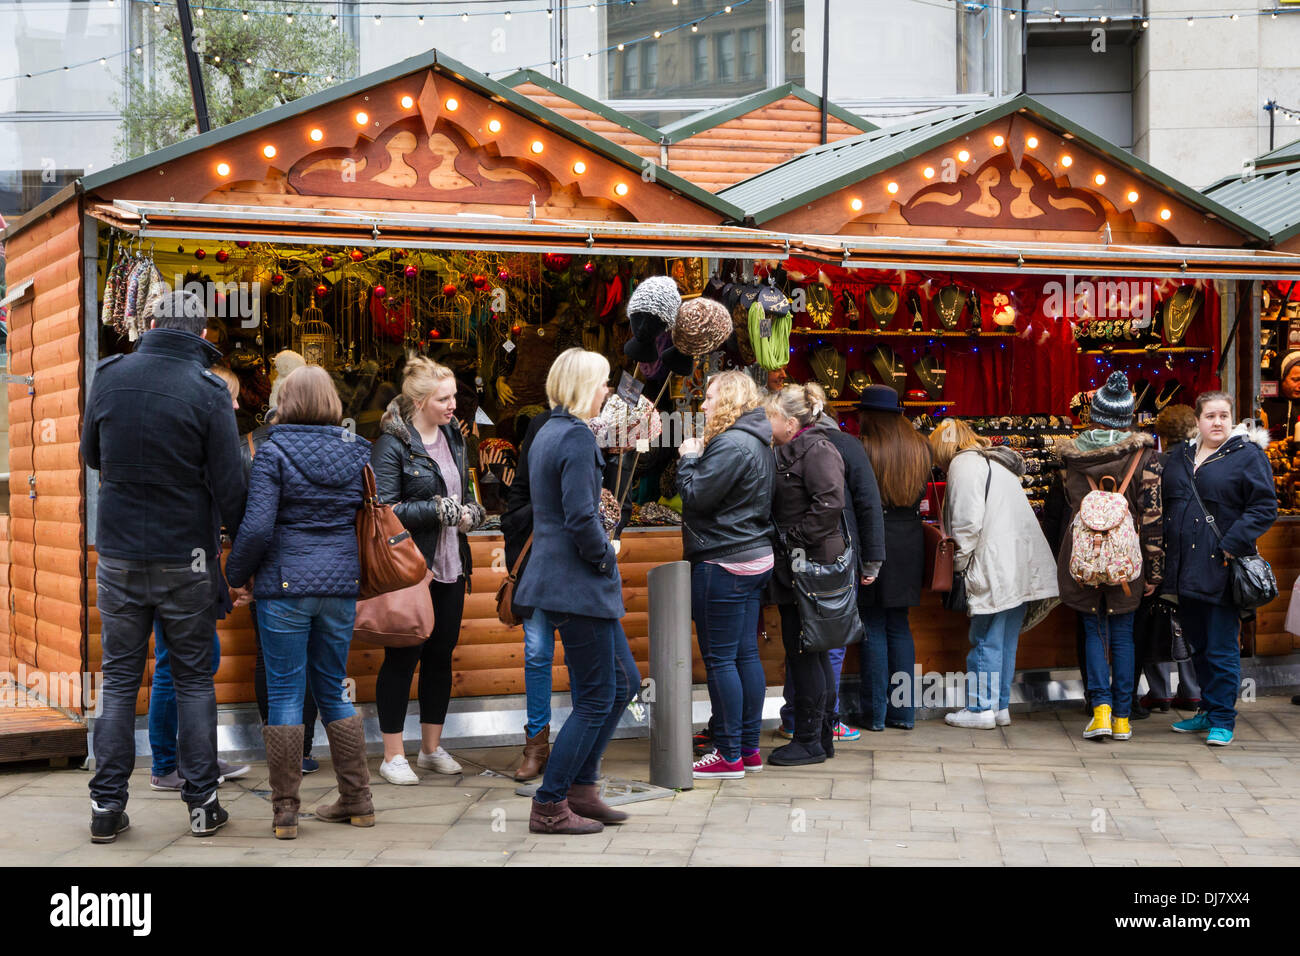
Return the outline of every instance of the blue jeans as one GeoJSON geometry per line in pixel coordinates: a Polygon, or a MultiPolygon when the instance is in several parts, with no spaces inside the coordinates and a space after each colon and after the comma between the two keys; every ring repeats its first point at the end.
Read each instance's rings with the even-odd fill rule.
{"type": "Polygon", "coordinates": [[[1081,614],[1085,635],[1085,659],[1089,700],[1093,708],[1103,705],[1111,706],[1115,717],[1126,718],[1130,717],[1135,677],[1133,628],[1135,612],[1121,614],[1081,614]],[[1109,645],[1109,663],[1106,657],[1109,645]]]}
{"type": "Polygon", "coordinates": [[[269,725],[298,725],[302,720],[305,688],[310,681],[321,721],[326,725],[356,713],[344,687],[348,655],[355,619],[356,598],[346,597],[301,597],[297,598],[267,598],[257,600],[258,629],[266,668],[269,725]]]}
{"type": "Polygon", "coordinates": [[[701,562],[692,566],[692,613],[701,654],[705,666],[712,711],[710,724],[713,742],[724,759],[734,762],[740,759],[742,750],[758,750],[766,685],[758,649],[757,630],[762,594],[772,572],[749,575],[733,574],[717,564],[701,562]]]}
{"type": "MultiPolygon", "coordinates": [[[[148,714],[148,728],[152,759],[152,776],[165,777],[177,770],[177,742],[178,722],[175,687],[172,677],[170,658],[163,635],[162,623],[159,617],[154,618],[155,660],[148,714]]],[[[214,676],[219,668],[221,652],[219,637],[214,630],[213,639],[212,672],[214,676]]]]}
{"type": "Polygon", "coordinates": [[[867,635],[865,645],[860,651],[860,694],[862,714],[869,719],[873,730],[882,730],[887,720],[892,725],[913,727],[915,719],[913,695],[915,659],[914,643],[909,622],[909,611],[907,607],[891,608],[869,606],[860,609],[867,635]],[[902,688],[904,706],[896,706],[892,699],[896,694],[890,690],[900,674],[905,678],[902,688]]]}
{"type": "Polygon", "coordinates": [[[555,803],[566,799],[571,784],[586,785],[597,782],[601,758],[624,711],[640,687],[639,672],[619,620],[550,613],[550,619],[560,633],[570,682],[572,712],[556,737],[546,767],[543,782],[534,799],[542,803],[555,803]]]}
{"type": "Polygon", "coordinates": [[[551,717],[552,671],[555,641],[555,630],[545,611],[538,608],[523,622],[527,719],[525,731],[528,737],[534,737],[549,725],[551,717]]]}
{"type": "MultiPolygon", "coordinates": [[[[830,665],[832,684],[829,690],[834,696],[828,707],[834,713],[839,714],[839,686],[843,663],[847,648],[842,647],[830,649],[826,652],[830,665]]],[[[794,692],[788,669],[783,689],[784,702],[780,710],[781,727],[790,732],[794,726],[794,692]]]]}
{"type": "Polygon", "coordinates": [[[1014,671],[1019,632],[1027,609],[1027,603],[995,614],[974,614],[970,620],[969,639],[973,647],[967,656],[967,709],[977,712],[1006,709],[1010,702],[1010,687],[1014,671]]]}
{"type": "Polygon", "coordinates": [[[1240,674],[1239,618],[1236,609],[1230,606],[1212,604],[1180,596],[1178,615],[1190,650],[1201,692],[1201,709],[1208,717],[1212,727],[1234,730],[1236,715],[1235,704],[1241,681],[1240,674]]]}

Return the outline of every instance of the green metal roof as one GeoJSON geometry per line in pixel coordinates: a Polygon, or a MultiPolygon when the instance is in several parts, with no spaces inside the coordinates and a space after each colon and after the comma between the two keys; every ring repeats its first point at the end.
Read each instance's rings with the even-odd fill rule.
{"type": "Polygon", "coordinates": [[[1205,195],[1251,221],[1268,234],[1272,244],[1277,245],[1300,234],[1300,152],[1299,143],[1283,148],[1293,150],[1289,163],[1280,149],[1257,158],[1254,175],[1226,177],[1203,190],[1205,195]],[[1257,168],[1266,158],[1273,164],[1265,169],[1257,168]]]}
{"type": "Polygon", "coordinates": [[[531,83],[586,109],[656,144],[660,143],[662,135],[660,130],[617,110],[533,69],[521,69],[502,78],[499,82],[512,89],[526,83],[531,83]]]}
{"type": "MultiPolygon", "coordinates": [[[[82,189],[92,191],[144,171],[352,96],[389,81],[426,70],[449,76],[490,98],[640,174],[645,163],[640,156],[588,130],[508,87],[435,50],[430,50],[379,70],[268,110],[82,178],[82,189]]],[[[654,177],[656,182],[730,219],[741,219],[740,208],[661,167],[654,166],[654,177]]]]}
{"type": "MultiPolygon", "coordinates": [[[[782,86],[766,89],[742,98],[720,107],[702,111],[662,127],[661,131],[669,144],[678,142],[790,96],[794,96],[820,109],[822,98],[801,86],[793,83],[787,83],[782,86]]],[[[879,128],[867,120],[833,103],[828,103],[827,113],[860,130],[869,131],[879,128]]]]}
{"type": "Polygon", "coordinates": [[[916,157],[1015,112],[1024,112],[1108,157],[1206,213],[1213,215],[1247,235],[1262,240],[1269,238],[1266,230],[1242,215],[1173,178],[1024,94],[989,101],[983,105],[951,108],[812,149],[780,165],[721,191],[718,195],[740,207],[760,224],[916,157]]]}
{"type": "Polygon", "coordinates": [[[1256,167],[1294,161],[1300,161],[1300,138],[1292,142],[1272,150],[1258,157],[1255,161],[1256,167]]]}

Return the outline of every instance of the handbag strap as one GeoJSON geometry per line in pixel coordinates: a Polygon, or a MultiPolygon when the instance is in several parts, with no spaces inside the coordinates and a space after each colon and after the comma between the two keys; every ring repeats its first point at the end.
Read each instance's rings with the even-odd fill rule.
{"type": "Polygon", "coordinates": [[[1217,526],[1216,519],[1209,511],[1199,493],[1196,483],[1194,461],[1189,476],[1189,480],[1194,496],[1204,515],[1207,523],[1216,536],[1216,540],[1221,543],[1222,539],[1222,535],[1217,526]]]}
{"type": "Polygon", "coordinates": [[[530,551],[533,540],[533,534],[530,533],[524,544],[522,549],[509,575],[509,579],[512,583],[516,581],[521,570],[523,564],[530,551]]]}
{"type": "Polygon", "coordinates": [[[378,504],[378,499],[376,487],[376,478],[372,466],[367,462],[363,468],[364,502],[374,504],[378,504]]]}
{"type": "MultiPolygon", "coordinates": [[[[945,480],[944,487],[944,492],[940,504],[940,516],[939,520],[940,530],[944,537],[951,537],[947,529],[945,518],[948,480],[945,480]]],[[[988,473],[986,477],[986,484],[984,492],[984,500],[986,504],[991,484],[991,460],[984,455],[985,460],[988,467],[988,473]]]]}

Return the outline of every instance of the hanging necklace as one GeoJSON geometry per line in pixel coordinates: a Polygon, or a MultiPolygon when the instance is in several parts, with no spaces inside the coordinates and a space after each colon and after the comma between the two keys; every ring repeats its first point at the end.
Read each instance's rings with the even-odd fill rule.
{"type": "Polygon", "coordinates": [[[898,304],[898,293],[888,286],[878,285],[867,291],[867,305],[880,328],[886,328],[892,320],[896,312],[898,304]]]}
{"type": "Polygon", "coordinates": [[[837,398],[840,393],[846,369],[846,359],[830,345],[823,345],[814,350],[811,363],[814,374],[820,384],[822,384],[831,400],[837,398]]]}
{"type": "Polygon", "coordinates": [[[950,330],[956,329],[960,312],[963,305],[963,299],[957,286],[953,285],[941,290],[935,301],[937,313],[944,328],[950,330]],[[949,298],[949,305],[944,304],[945,295],[949,298]]]}

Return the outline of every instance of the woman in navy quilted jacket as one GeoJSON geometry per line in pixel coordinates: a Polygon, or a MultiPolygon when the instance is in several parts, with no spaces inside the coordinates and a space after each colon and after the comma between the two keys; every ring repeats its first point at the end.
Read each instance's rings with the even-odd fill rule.
{"type": "Polygon", "coordinates": [[[362,721],[343,690],[361,575],[354,520],[363,498],[363,473],[370,456],[370,442],[339,426],[343,408],[331,378],[323,368],[306,365],[287,374],[280,388],[276,422],[253,462],[246,514],[227,562],[226,573],[231,587],[243,588],[252,577],[268,688],[269,720],[263,729],[273,800],[273,832],[280,839],[296,838],[302,765],[304,673],[311,686],[327,734],[339,788],[339,801],[314,811],[319,820],[374,826],[362,721]]]}

